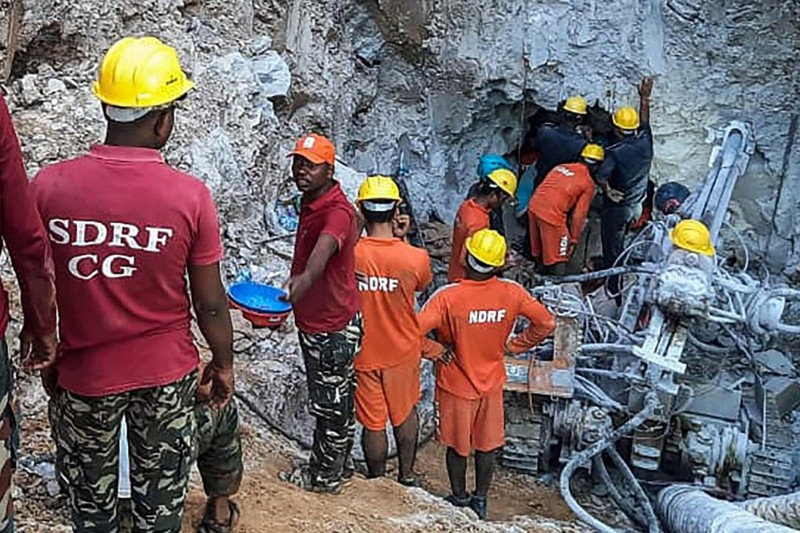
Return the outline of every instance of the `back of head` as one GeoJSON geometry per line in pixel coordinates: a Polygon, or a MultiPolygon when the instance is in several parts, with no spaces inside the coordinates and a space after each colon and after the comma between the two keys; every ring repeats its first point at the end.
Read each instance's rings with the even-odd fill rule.
{"type": "Polygon", "coordinates": [[[165,44],[155,37],[134,38],[126,37],[115,43],[106,54],[101,64],[97,80],[93,83],[92,92],[105,105],[107,117],[113,121],[123,123],[132,123],[156,108],[170,104],[186,95],[195,86],[182,69],[175,49],[165,44]]]}
{"type": "Polygon", "coordinates": [[[639,113],[632,107],[628,106],[624,106],[616,110],[612,117],[612,123],[621,131],[623,135],[629,135],[634,134],[640,125],[639,113]]]}
{"type": "Polygon", "coordinates": [[[569,125],[580,123],[587,113],[587,102],[581,95],[574,95],[569,97],[568,97],[561,108],[562,118],[565,123],[569,125]]]}
{"type": "Polygon", "coordinates": [[[504,265],[506,256],[507,248],[506,242],[503,236],[496,231],[489,229],[483,229],[476,232],[468,238],[465,245],[468,253],[467,258],[467,271],[473,273],[473,277],[484,279],[489,277],[494,274],[496,270],[504,265]]]}
{"type": "Polygon", "coordinates": [[[399,188],[392,178],[380,175],[367,177],[359,188],[356,202],[368,223],[390,223],[401,200],[399,188]]]}
{"type": "Polygon", "coordinates": [[[109,122],[109,132],[117,136],[116,142],[129,140],[130,144],[157,147],[163,145],[171,134],[173,122],[171,118],[162,120],[161,115],[173,108],[176,101],[181,99],[195,86],[182,69],[175,49],[154,37],[139,38],[127,37],[116,42],[104,56],[97,77],[92,86],[92,92],[103,104],[105,116],[109,122]]]}

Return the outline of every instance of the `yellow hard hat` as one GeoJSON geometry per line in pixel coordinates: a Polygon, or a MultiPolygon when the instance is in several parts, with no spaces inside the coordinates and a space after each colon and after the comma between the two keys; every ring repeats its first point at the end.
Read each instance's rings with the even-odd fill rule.
{"type": "MultiPolygon", "coordinates": [[[[488,229],[483,229],[476,232],[466,240],[466,248],[470,255],[482,263],[496,268],[504,265],[507,250],[505,238],[496,231],[488,229]]],[[[473,269],[477,265],[472,265],[473,269]]],[[[477,270],[480,270],[480,266],[477,270]]]]}
{"type": "Polygon", "coordinates": [[[500,168],[493,171],[486,177],[510,196],[514,196],[517,186],[517,177],[512,171],[500,168]]]}
{"type": "Polygon", "coordinates": [[[671,230],[670,237],[675,246],[684,250],[710,256],[715,255],[715,250],[711,240],[709,229],[700,221],[692,219],[687,219],[680,222],[671,230]]]}
{"type": "Polygon", "coordinates": [[[588,143],[583,149],[581,153],[582,158],[600,162],[604,161],[604,149],[600,145],[596,144],[588,143]]]}
{"type": "Polygon", "coordinates": [[[363,201],[401,201],[400,191],[393,179],[389,177],[380,175],[372,176],[366,178],[359,188],[356,203],[359,204],[363,201]]]}
{"type": "Polygon", "coordinates": [[[623,130],[636,130],[640,125],[639,116],[637,111],[632,107],[626,106],[618,109],[613,115],[612,121],[614,125],[623,130]]]}
{"type": "Polygon", "coordinates": [[[140,38],[126,37],[116,42],[108,51],[102,61],[97,78],[92,87],[93,94],[105,104],[121,108],[150,108],[170,103],[180,98],[195,86],[182,69],[175,49],[154,37],[144,37],[140,38]]]}
{"type": "Polygon", "coordinates": [[[582,115],[587,114],[587,102],[583,97],[579,95],[575,95],[567,98],[565,103],[563,107],[564,110],[575,114],[582,115]]]}

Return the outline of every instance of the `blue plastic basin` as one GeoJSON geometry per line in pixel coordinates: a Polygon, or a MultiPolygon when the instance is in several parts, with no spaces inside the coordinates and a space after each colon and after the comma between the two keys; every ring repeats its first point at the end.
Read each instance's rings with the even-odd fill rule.
{"type": "Polygon", "coordinates": [[[285,313],[291,310],[291,304],[278,298],[286,296],[286,292],[282,289],[267,285],[250,282],[242,282],[230,286],[227,291],[230,299],[238,305],[250,310],[261,313],[285,313]]]}

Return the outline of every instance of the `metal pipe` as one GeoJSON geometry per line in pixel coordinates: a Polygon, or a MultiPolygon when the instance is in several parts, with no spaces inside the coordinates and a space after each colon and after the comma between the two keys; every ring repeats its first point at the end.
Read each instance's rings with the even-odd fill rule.
{"type": "Polygon", "coordinates": [[[627,273],[654,273],[653,269],[637,266],[621,266],[592,272],[558,277],[546,276],[543,279],[544,282],[552,284],[572,283],[596,280],[627,273]]]}
{"type": "Polygon", "coordinates": [[[599,441],[573,456],[565,466],[561,473],[559,486],[562,496],[569,507],[581,520],[602,533],[618,533],[616,530],[596,519],[583,509],[571,494],[569,485],[571,477],[577,468],[610,446],[621,437],[631,432],[653,414],[659,404],[656,394],[651,393],[646,396],[644,408],[637,414],[617,429],[599,441]]]}
{"type": "Polygon", "coordinates": [[[796,531],[784,526],[768,522],[730,502],[716,499],[694,487],[677,485],[668,487],[659,492],[657,503],[658,511],[668,529],[673,533],[790,533],[796,531]]]}

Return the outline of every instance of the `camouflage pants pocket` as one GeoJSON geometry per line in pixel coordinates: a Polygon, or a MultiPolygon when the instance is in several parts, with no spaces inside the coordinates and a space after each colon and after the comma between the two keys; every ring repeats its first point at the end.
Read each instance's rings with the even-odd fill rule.
{"type": "Polygon", "coordinates": [[[197,373],[193,372],[183,378],[165,386],[131,392],[126,418],[130,458],[131,478],[131,498],[135,531],[162,532],[180,532],[183,511],[196,434],[196,420],[194,412],[197,373]]]}

